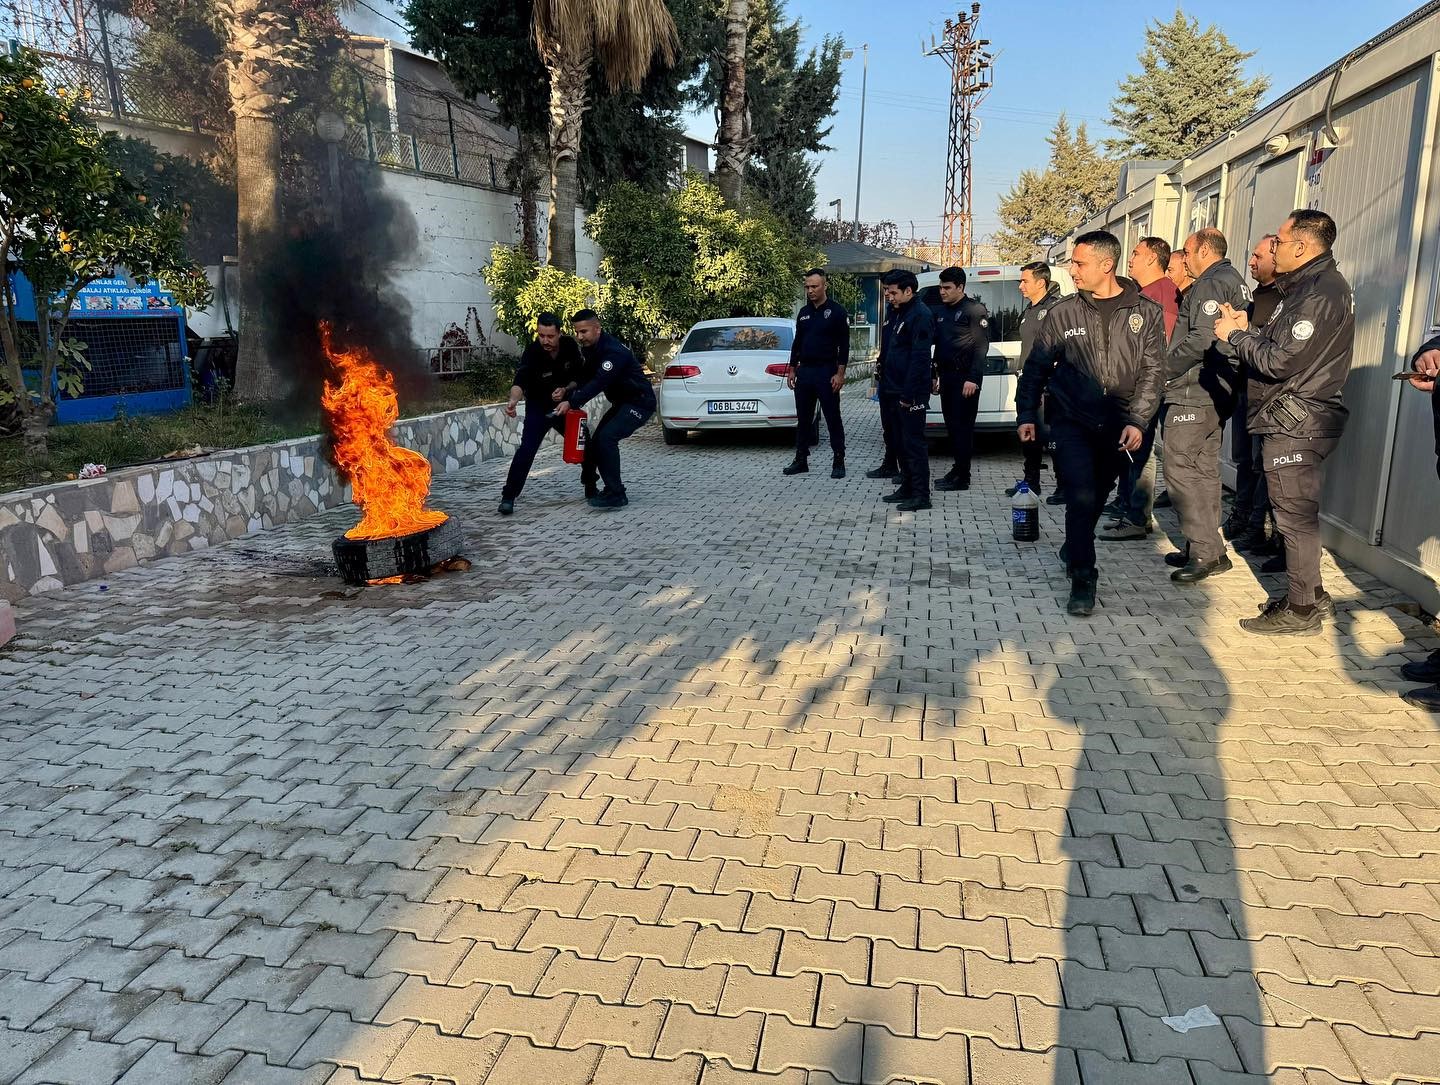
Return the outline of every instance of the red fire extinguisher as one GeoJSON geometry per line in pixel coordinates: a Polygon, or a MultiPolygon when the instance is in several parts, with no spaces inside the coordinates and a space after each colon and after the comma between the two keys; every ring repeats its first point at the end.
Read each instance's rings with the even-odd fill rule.
{"type": "Polygon", "coordinates": [[[589,435],[586,411],[572,407],[565,416],[564,446],[562,456],[564,462],[572,464],[583,464],[589,435]]]}

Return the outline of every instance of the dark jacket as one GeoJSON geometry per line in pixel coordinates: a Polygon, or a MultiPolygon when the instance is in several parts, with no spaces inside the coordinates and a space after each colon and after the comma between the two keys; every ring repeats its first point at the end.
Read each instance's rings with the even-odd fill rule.
{"type": "Polygon", "coordinates": [[[570,395],[569,402],[572,407],[579,407],[603,392],[613,405],[632,405],[652,412],[656,405],[654,390],[641,365],[630,350],[608,333],[602,333],[595,345],[584,350],[585,359],[593,367],[589,381],[570,395]]]}
{"type": "Polygon", "coordinates": [[[571,336],[561,335],[559,341],[557,356],[552,358],[536,340],[528,345],[522,355],[512,383],[521,388],[527,401],[546,405],[547,411],[552,404],[551,393],[557,388],[565,388],[581,379],[584,367],[584,361],[578,344],[571,336]]]}
{"type": "Polygon", "coordinates": [[[1061,297],[1061,289],[1058,283],[1052,282],[1041,300],[1028,305],[1021,318],[1020,329],[1020,351],[1018,363],[1022,369],[1029,356],[1039,331],[1049,311],[1061,297]]]}
{"type": "Polygon", "coordinates": [[[1248,369],[1249,430],[1253,433],[1282,433],[1302,438],[1341,436],[1348,414],[1341,395],[1351,367],[1354,339],[1353,300],[1351,289],[1336,265],[1333,253],[1325,253],[1275,280],[1282,298],[1270,321],[1263,329],[1238,331],[1229,336],[1229,344],[1248,369]],[[1309,415],[1303,422],[1282,424],[1265,413],[1272,400],[1285,391],[1297,397],[1309,415]]]}
{"type": "Polygon", "coordinates": [[[791,366],[812,364],[817,365],[842,366],[847,365],[849,353],[849,319],[847,311],[833,299],[829,299],[817,308],[807,301],[797,316],[795,333],[790,354],[791,366]]]}
{"type": "Polygon", "coordinates": [[[1231,348],[1216,338],[1213,327],[1224,303],[1241,310],[1249,305],[1251,297],[1240,273],[1223,258],[1207,268],[1185,293],[1180,305],[1166,360],[1166,383],[1164,397],[1167,404],[1191,405],[1232,400],[1238,387],[1238,370],[1231,348]]]}
{"type": "MultiPolygon", "coordinates": [[[[1434,423],[1436,445],[1437,467],[1437,474],[1440,474],[1440,393],[1431,392],[1431,401],[1434,423]]],[[[1416,352],[1411,361],[1412,370],[1420,355],[1433,350],[1440,350],[1440,335],[1423,344],[1416,352]]]]}
{"type": "Polygon", "coordinates": [[[932,385],[932,353],[935,332],[933,314],[917,293],[909,302],[892,310],[887,320],[879,368],[878,390],[881,395],[893,396],[912,405],[927,403],[932,385]]]}
{"type": "Polygon", "coordinates": [[[1020,424],[1037,424],[1042,395],[1047,395],[1047,422],[1067,419],[1091,428],[1117,424],[1146,429],[1160,406],[1165,354],[1164,313],[1159,305],[1141,294],[1133,280],[1121,279],[1122,294],[1106,321],[1088,291],[1064,297],[1051,306],[1024,365],[1017,392],[1017,417],[1020,424]]]}
{"type": "Polygon", "coordinates": [[[1269,284],[1259,285],[1253,290],[1250,304],[1247,308],[1248,323],[1250,327],[1257,330],[1269,323],[1281,299],[1280,290],[1273,281],[1269,284]]]}
{"type": "Polygon", "coordinates": [[[931,308],[935,323],[934,369],[938,376],[954,375],[977,385],[982,384],[990,340],[988,310],[981,301],[964,295],[956,305],[941,304],[931,308]]]}

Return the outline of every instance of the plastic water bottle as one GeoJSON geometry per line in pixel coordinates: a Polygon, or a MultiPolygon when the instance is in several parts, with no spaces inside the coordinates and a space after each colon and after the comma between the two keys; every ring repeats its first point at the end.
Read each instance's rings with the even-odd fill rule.
{"type": "Polygon", "coordinates": [[[1015,494],[1012,499],[1012,538],[1018,542],[1033,542],[1039,539],[1039,499],[1029,488],[1027,482],[1017,481],[1015,494]]]}

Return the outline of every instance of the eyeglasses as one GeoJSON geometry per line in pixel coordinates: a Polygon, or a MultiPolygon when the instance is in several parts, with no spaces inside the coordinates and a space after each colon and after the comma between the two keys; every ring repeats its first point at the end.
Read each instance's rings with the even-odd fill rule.
{"type": "Polygon", "coordinates": [[[1269,248],[1272,253],[1276,252],[1281,244],[1300,244],[1304,243],[1302,239],[1295,239],[1285,240],[1275,237],[1270,240],[1269,248]]]}

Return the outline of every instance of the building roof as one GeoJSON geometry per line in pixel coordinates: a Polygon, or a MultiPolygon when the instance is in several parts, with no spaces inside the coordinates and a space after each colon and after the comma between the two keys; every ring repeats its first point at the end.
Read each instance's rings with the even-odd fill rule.
{"type": "Polygon", "coordinates": [[[826,271],[843,273],[879,274],[898,269],[920,272],[926,266],[922,262],[900,254],[851,240],[839,240],[823,247],[827,258],[826,271]]]}

